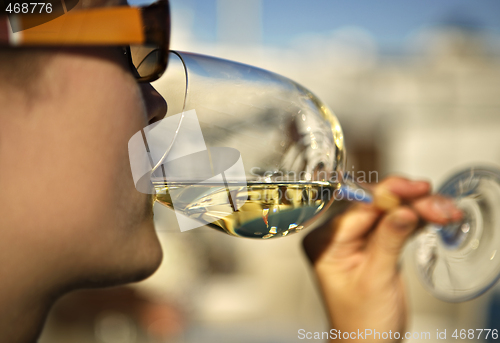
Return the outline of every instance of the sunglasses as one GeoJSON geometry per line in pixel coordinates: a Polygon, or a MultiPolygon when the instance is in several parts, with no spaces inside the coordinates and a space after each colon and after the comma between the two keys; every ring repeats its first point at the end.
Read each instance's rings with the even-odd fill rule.
{"type": "Polygon", "coordinates": [[[168,63],[170,32],[170,14],[168,0],[160,0],[147,6],[141,7],[127,7],[127,6],[73,10],[54,18],[54,14],[13,14],[8,17],[0,17],[0,46],[22,47],[33,46],[122,46],[124,54],[128,60],[131,70],[138,82],[151,82],[157,80],[165,71],[168,63]]]}

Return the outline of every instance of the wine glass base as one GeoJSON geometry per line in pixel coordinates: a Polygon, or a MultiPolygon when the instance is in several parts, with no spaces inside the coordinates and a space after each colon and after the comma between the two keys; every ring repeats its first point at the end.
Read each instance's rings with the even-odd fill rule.
{"type": "Polygon", "coordinates": [[[465,301],[477,297],[493,286],[500,276],[500,171],[492,168],[469,168],[456,174],[445,182],[437,193],[455,199],[457,206],[465,213],[462,221],[444,226],[429,225],[417,235],[415,246],[415,259],[417,272],[424,286],[436,297],[442,300],[453,302],[465,301]]]}

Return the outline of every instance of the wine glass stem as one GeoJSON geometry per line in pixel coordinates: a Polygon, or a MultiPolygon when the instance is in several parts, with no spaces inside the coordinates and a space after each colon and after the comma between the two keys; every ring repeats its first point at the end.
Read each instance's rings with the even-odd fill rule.
{"type": "Polygon", "coordinates": [[[355,181],[346,173],[343,179],[343,181],[340,185],[338,192],[341,199],[351,201],[369,203],[373,203],[373,196],[372,192],[355,181]]]}

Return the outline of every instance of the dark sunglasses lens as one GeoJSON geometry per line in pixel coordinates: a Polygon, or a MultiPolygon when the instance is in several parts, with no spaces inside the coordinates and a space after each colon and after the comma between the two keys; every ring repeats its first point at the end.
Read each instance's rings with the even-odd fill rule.
{"type": "Polygon", "coordinates": [[[159,47],[155,46],[141,45],[136,46],[132,45],[130,47],[132,62],[137,71],[138,75],[142,78],[147,78],[157,73],[161,66],[160,60],[161,56],[159,47]]]}

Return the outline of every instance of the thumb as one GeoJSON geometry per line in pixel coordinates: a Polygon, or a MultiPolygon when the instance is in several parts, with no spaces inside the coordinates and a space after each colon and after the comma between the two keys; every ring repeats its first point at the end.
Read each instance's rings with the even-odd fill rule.
{"type": "Polygon", "coordinates": [[[393,273],[397,266],[400,255],[406,241],[418,226],[418,216],[413,210],[408,207],[399,207],[384,216],[377,226],[370,242],[370,255],[371,266],[378,275],[388,273],[393,273]]]}

